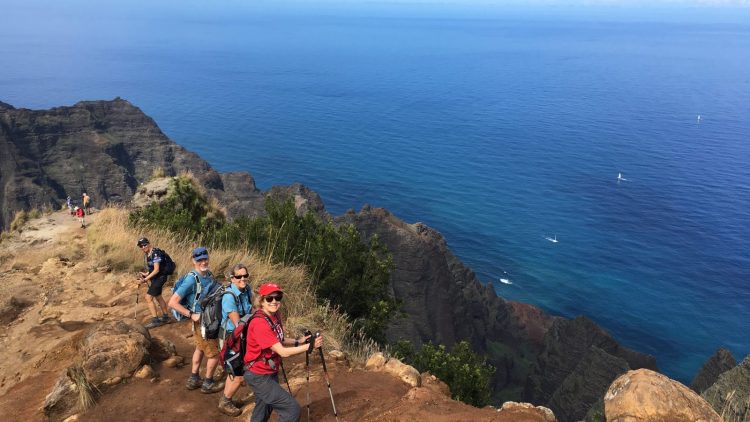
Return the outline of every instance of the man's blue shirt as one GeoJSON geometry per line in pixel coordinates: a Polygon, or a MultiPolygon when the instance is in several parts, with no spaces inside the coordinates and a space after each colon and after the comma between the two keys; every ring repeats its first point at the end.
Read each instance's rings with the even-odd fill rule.
{"type": "Polygon", "coordinates": [[[250,290],[247,286],[242,293],[234,283],[231,283],[226,292],[231,292],[238,296],[239,300],[239,307],[233,294],[225,293],[222,299],[222,325],[226,322],[226,331],[229,332],[233,331],[235,327],[229,316],[229,312],[238,312],[240,317],[241,317],[251,312],[251,295],[250,290]]]}
{"type": "MultiPolygon", "coordinates": [[[[186,308],[196,313],[200,313],[202,311],[199,299],[198,301],[195,300],[196,290],[196,284],[194,275],[192,273],[188,273],[185,280],[183,282],[175,292],[182,299],[188,298],[186,308]]],[[[200,276],[200,273],[196,271],[201,284],[201,292],[205,293],[215,281],[214,281],[210,272],[204,277],[200,276]]]]}

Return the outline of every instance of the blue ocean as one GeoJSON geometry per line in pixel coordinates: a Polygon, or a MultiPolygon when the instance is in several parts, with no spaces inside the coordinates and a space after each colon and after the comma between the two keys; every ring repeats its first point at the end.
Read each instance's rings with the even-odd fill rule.
{"type": "Polygon", "coordinates": [[[750,50],[750,10],[714,8],[546,7],[428,4],[230,2],[212,6],[189,2],[47,2],[5,3],[0,14],[0,100],[18,107],[47,108],[83,100],[125,98],[153,117],[170,138],[201,155],[220,171],[249,170],[262,188],[299,181],[319,192],[334,215],[369,204],[387,208],[407,222],[422,221],[443,233],[453,251],[506,299],[528,302],[561,316],[588,315],[629,348],[656,355],[660,369],[686,383],[720,345],[729,348],[739,360],[750,353],[750,50]]]}

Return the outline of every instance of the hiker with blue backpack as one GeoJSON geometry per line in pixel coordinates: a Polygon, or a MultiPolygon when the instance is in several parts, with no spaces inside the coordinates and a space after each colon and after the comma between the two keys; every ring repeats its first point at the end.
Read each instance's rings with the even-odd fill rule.
{"type": "Polygon", "coordinates": [[[161,249],[153,247],[147,238],[143,237],[137,241],[137,246],[143,251],[145,258],[145,271],[139,273],[138,287],[144,283],[148,283],[147,300],[147,304],[152,317],[151,321],[144,327],[151,328],[170,322],[167,305],[162,296],[163,287],[167,280],[169,275],[173,274],[175,270],[175,266],[174,262],[168,254],[161,249]]]}
{"type": "Polygon", "coordinates": [[[202,303],[205,298],[213,296],[222,288],[219,282],[214,280],[213,276],[209,269],[209,256],[205,247],[197,247],[192,252],[192,262],[195,269],[182,276],[175,285],[173,294],[169,301],[169,307],[173,309],[173,315],[179,320],[190,319],[191,323],[194,341],[196,346],[192,358],[191,374],[186,384],[188,391],[200,388],[202,392],[207,394],[221,391],[224,386],[224,382],[217,382],[213,381],[213,375],[219,360],[218,338],[207,335],[201,316],[203,309],[202,303]],[[201,364],[204,356],[207,358],[205,378],[201,381],[199,373],[201,364]]]}
{"type": "MultiPolygon", "coordinates": [[[[222,309],[222,315],[221,330],[219,336],[220,350],[223,345],[224,340],[230,336],[241,321],[245,323],[251,314],[252,309],[251,300],[252,296],[249,277],[249,272],[246,266],[240,263],[235,265],[231,271],[231,283],[224,293],[221,301],[222,309]]],[[[219,401],[218,407],[221,412],[230,416],[237,416],[241,415],[241,409],[231,400],[242,384],[243,378],[231,376],[227,378],[222,396],[219,401]]]]}

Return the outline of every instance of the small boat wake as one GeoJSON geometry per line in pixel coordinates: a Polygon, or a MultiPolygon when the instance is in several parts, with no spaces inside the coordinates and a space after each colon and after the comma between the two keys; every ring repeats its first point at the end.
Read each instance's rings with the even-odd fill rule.
{"type": "Polygon", "coordinates": [[[621,173],[618,173],[617,179],[618,183],[622,181],[629,181],[629,180],[623,177],[621,173]]]}
{"type": "Polygon", "coordinates": [[[508,285],[512,285],[513,283],[513,282],[506,278],[500,278],[499,281],[504,284],[508,285]]]}
{"type": "Polygon", "coordinates": [[[545,239],[553,243],[558,243],[558,240],[556,239],[556,235],[552,236],[554,237],[544,236],[544,240],[545,239]]]}

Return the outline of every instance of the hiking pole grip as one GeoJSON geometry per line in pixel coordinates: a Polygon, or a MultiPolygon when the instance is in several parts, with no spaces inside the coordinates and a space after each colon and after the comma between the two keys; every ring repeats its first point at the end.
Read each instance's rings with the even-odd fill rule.
{"type": "Polygon", "coordinates": [[[328,374],[324,357],[322,346],[318,348],[323,368],[323,370],[327,385],[332,404],[333,411],[336,421],[338,422],[338,417],[333,396],[332,390],[328,374]]]}

